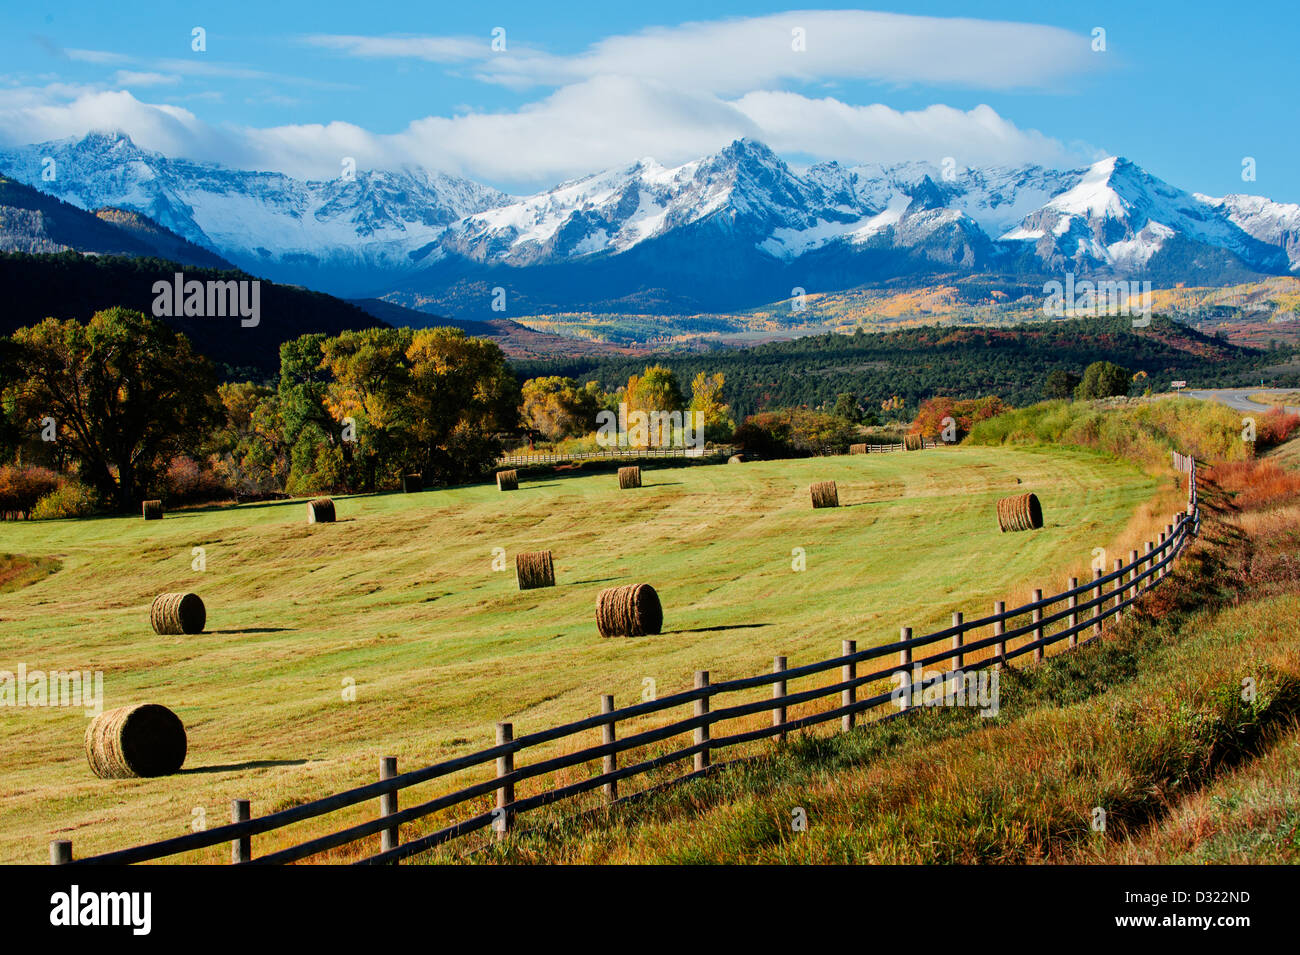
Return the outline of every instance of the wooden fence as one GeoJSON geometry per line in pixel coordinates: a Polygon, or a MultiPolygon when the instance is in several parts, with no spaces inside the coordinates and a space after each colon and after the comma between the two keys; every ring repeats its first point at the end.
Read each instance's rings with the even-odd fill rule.
{"type": "Polygon", "coordinates": [[[528,465],[558,463],[570,461],[635,458],[699,458],[729,456],[735,452],[730,446],[716,446],[708,448],[653,448],[639,449],[631,448],[603,449],[598,451],[565,453],[550,452],[504,455],[498,459],[497,465],[515,467],[528,465]]]}
{"type": "Polygon", "coordinates": [[[917,637],[905,626],[897,642],[859,650],[854,640],[843,640],[840,656],[792,668],[778,655],[770,673],[713,683],[708,671],[697,671],[691,690],[617,709],[611,696],[602,696],[600,714],[516,737],[511,723],[498,723],[495,746],[405,773],[398,773],[395,757],[384,757],[377,782],[255,818],[248,800],[234,800],[231,824],[73,861],[71,841],[57,840],[49,846],[54,864],[125,864],[152,861],[229,842],[233,864],[285,864],[379,835],[380,851],[359,861],[365,864],[395,863],[472,832],[492,827],[503,837],[526,811],[600,789],[606,803],[618,802],[620,782],[690,759],[693,768],[669,781],[674,783],[698,777],[727,764],[713,764],[713,755],[736,746],[838,720],[842,731],[852,730],[859,717],[876,710],[883,719],[922,705],[914,673],[940,664],[943,690],[964,680],[966,673],[1003,665],[1028,653],[1042,662],[1046,648],[1065,640],[1069,649],[1101,638],[1104,620],[1119,617],[1170,572],[1171,564],[1199,529],[1195,460],[1189,461],[1187,505],[1145,549],[1114,560],[1113,570],[1095,567],[1091,582],[1071,578],[1067,589],[1011,609],[998,600],[989,616],[968,620],[954,611],[950,627],[917,637]],[[255,858],[251,838],[374,799],[380,800],[377,817],[255,858]],[[399,794],[414,786],[494,762],[495,776],[399,810],[399,794]],[[473,814],[403,843],[401,825],[494,795],[496,808],[473,814]],[[515,788],[521,782],[599,763],[599,771],[575,782],[551,784],[534,795],[516,799],[515,788]],[[600,743],[519,766],[516,757],[527,750],[576,737],[598,738],[600,743]],[[618,734],[619,724],[687,706],[692,714],[659,727],[618,734]],[[693,742],[661,754],[634,753],[635,762],[620,766],[619,755],[659,744],[690,732],[693,742]],[[770,725],[717,733],[719,725],[770,712],[770,725]],[[716,706],[715,699],[771,686],[771,698],[716,706]],[[837,682],[793,691],[790,683],[838,670],[837,682]],[[797,717],[789,715],[792,707],[838,697],[838,705],[797,717]],[[897,687],[880,693],[879,684],[894,681],[897,687]]]}
{"type": "MultiPolygon", "coordinates": [[[[498,467],[513,467],[574,461],[634,458],[691,458],[728,457],[737,452],[732,445],[717,445],[706,449],[692,448],[650,448],[646,449],[624,448],[572,453],[548,452],[502,455],[497,462],[498,467]]],[[[866,444],[866,453],[885,453],[904,450],[904,444],[866,444]]],[[[933,439],[923,439],[923,447],[929,449],[937,447],[940,443],[933,439]]],[[[845,451],[824,449],[818,453],[828,455],[841,455],[845,451]]]]}

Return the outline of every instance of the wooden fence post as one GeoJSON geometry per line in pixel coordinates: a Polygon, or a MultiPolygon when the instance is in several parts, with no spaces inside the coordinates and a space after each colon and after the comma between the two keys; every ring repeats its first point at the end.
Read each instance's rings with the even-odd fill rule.
{"type": "MultiPolygon", "coordinates": [[[[1042,641],[1043,635],[1043,629],[1040,625],[1043,617],[1042,608],[1035,608],[1032,612],[1032,622],[1037,625],[1033,632],[1033,638],[1034,642],[1042,641]]],[[[1035,648],[1034,655],[1035,662],[1042,662],[1044,658],[1044,647],[1040,644],[1035,648]]],[[[1037,602],[1042,600],[1042,589],[1035,589],[1033,592],[1033,602],[1037,602]]]]}
{"type": "MultiPolygon", "coordinates": [[[[398,794],[396,790],[381,794],[380,803],[380,816],[388,816],[398,813],[398,794]]],[[[386,851],[396,848],[399,843],[399,826],[392,826],[381,831],[381,850],[386,851]]],[[[391,779],[397,775],[397,758],[389,756],[381,758],[380,769],[380,781],[391,779]]]]}
{"type": "MultiPolygon", "coordinates": [[[[953,650],[960,650],[963,645],[963,631],[959,629],[957,633],[953,635],[951,645],[953,650]]],[[[964,654],[959,652],[952,659],[951,669],[956,670],[960,670],[964,665],[964,654]]],[[[959,610],[952,613],[952,623],[953,627],[958,628],[962,627],[964,620],[963,613],[959,610]]]]}
{"type": "MultiPolygon", "coordinates": [[[[602,725],[602,744],[611,745],[615,743],[616,739],[615,721],[612,719],[602,725]]],[[[602,774],[611,774],[617,770],[617,753],[610,752],[603,757],[602,766],[602,774]]],[[[611,803],[617,799],[617,780],[606,782],[603,788],[606,801],[611,803]]],[[[612,695],[601,695],[601,714],[611,714],[614,710],[614,699],[612,695]]]]}
{"type": "MultiPolygon", "coordinates": [[[[1148,540],[1145,544],[1145,558],[1143,564],[1143,572],[1146,573],[1151,571],[1154,566],[1155,562],[1154,556],[1155,544],[1148,540]]],[[[1142,592],[1149,590],[1153,584],[1155,577],[1156,576],[1152,575],[1147,577],[1141,587],[1142,592]]]]}
{"type": "MultiPolygon", "coordinates": [[[[856,661],[851,661],[842,665],[841,672],[841,683],[856,679],[857,668],[856,661]]],[[[856,701],[856,688],[848,688],[841,691],[841,707],[850,706],[856,701]]],[[[843,713],[841,719],[841,732],[847,732],[853,729],[855,721],[855,716],[854,712],[843,713]]],[[[856,640],[842,640],[842,655],[846,656],[856,653],[856,640]]]]}
{"type": "Polygon", "coordinates": [[[50,865],[56,865],[70,864],[73,860],[72,847],[71,840],[54,840],[49,844],[50,854],[50,865]]]}
{"type": "Polygon", "coordinates": [[[1117,622],[1121,620],[1123,616],[1121,605],[1123,601],[1126,590],[1123,572],[1123,563],[1122,558],[1115,558],[1114,563],[1114,570],[1116,574],[1115,618],[1117,622]]]}
{"type": "MultiPolygon", "coordinates": [[[[911,677],[912,650],[910,646],[901,649],[899,653],[899,664],[903,674],[903,682],[899,689],[903,691],[900,710],[908,709],[911,705],[913,700],[913,689],[911,677]]],[[[910,627],[902,627],[900,631],[900,640],[907,641],[911,639],[912,632],[910,627]]]]}
{"type": "MultiPolygon", "coordinates": [[[[993,635],[1000,638],[1005,631],[1003,616],[1005,612],[1005,601],[995,601],[994,606],[994,614],[996,618],[993,623],[993,635]]],[[[1003,659],[1005,655],[1005,643],[999,639],[994,645],[994,656],[998,661],[995,665],[995,670],[1000,671],[1003,667],[1003,659]]]]}
{"type": "MultiPolygon", "coordinates": [[[[1077,647],[1078,640],[1077,627],[1079,620],[1077,609],[1078,603],[1078,594],[1070,593],[1067,603],[1070,613],[1068,619],[1068,627],[1071,632],[1068,638],[1068,646],[1072,649],[1077,647]]],[[[1068,589],[1072,591],[1078,588],[1078,577],[1071,577],[1069,581],[1068,589]]]]}
{"type": "Polygon", "coordinates": [[[1139,551],[1135,549],[1130,551],[1129,563],[1130,569],[1129,574],[1128,599],[1136,599],[1140,591],[1140,585],[1137,581],[1140,572],[1139,551]]]}
{"type": "MultiPolygon", "coordinates": [[[[786,706],[782,703],[772,710],[773,726],[782,726],[786,721],[786,706]]],[[[773,683],[773,699],[779,701],[784,699],[787,691],[786,681],[784,678],[773,683]]],[[[783,673],[787,668],[787,657],[783,656],[774,657],[773,673],[783,673]]],[[[783,729],[778,732],[778,739],[783,742],[787,739],[787,731],[783,729]]]]}
{"type": "MultiPolygon", "coordinates": [[[[231,841],[232,855],[232,864],[238,864],[250,861],[252,857],[250,836],[241,836],[231,841]]],[[[232,823],[248,822],[251,818],[251,808],[250,801],[246,799],[234,799],[231,804],[231,819],[232,823]]]]}
{"type": "MultiPolygon", "coordinates": [[[[1159,532],[1158,541],[1158,548],[1160,555],[1161,562],[1167,554],[1165,546],[1168,537],[1168,530],[1159,532]]],[[[1155,580],[1163,579],[1167,572],[1168,566],[1166,565],[1161,567],[1155,576],[1155,580]]]]}
{"type": "MultiPolygon", "coordinates": [[[[496,791],[496,817],[495,822],[496,838],[503,839],[511,828],[512,821],[509,806],[514,800],[514,786],[512,781],[501,785],[496,791]]],[[[514,753],[511,751],[497,757],[497,774],[498,780],[514,771],[514,753]]],[[[496,741],[498,746],[513,742],[513,723],[499,722],[496,729],[496,741]]]]}
{"type": "Polygon", "coordinates": [[[1094,582],[1093,601],[1095,605],[1093,609],[1093,637],[1098,640],[1102,635],[1102,614],[1104,609],[1103,594],[1103,585],[1101,581],[1103,574],[1102,568],[1094,567],[1094,582]]]}
{"type": "MultiPolygon", "coordinates": [[[[705,769],[710,763],[710,754],[708,748],[694,754],[694,770],[699,771],[705,769]]],[[[710,738],[710,727],[707,723],[695,729],[694,740],[697,745],[707,743],[710,738]]],[[[709,710],[709,696],[703,696],[695,701],[694,713],[696,717],[708,715],[709,710]]],[[[694,689],[706,689],[709,685],[709,671],[695,671],[694,682],[694,689]]]]}

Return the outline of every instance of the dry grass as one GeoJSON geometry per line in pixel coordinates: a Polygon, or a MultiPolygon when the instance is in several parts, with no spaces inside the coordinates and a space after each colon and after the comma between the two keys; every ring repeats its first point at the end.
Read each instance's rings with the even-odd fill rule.
{"type": "MultiPolygon", "coordinates": [[[[231,799],[252,797],[257,815],[375,779],[379,756],[394,754],[403,770],[489,746],[497,720],[514,721],[517,735],[598,712],[600,695],[612,692],[619,706],[639,700],[650,678],[661,695],[689,687],[694,670],[709,669],[715,681],[767,671],[775,654],[788,654],[792,665],[833,656],[844,637],[865,645],[895,639],[899,625],[938,629],[955,608],[976,613],[1028,580],[1049,588],[1121,532],[1157,486],[1131,468],[1067,449],[957,449],[921,454],[676,468],[630,516],[607,474],[527,483],[504,511],[492,484],[421,494],[347,498],[338,523],[307,527],[298,501],[174,513],[159,525],[123,518],[6,525],[14,551],[62,560],[60,572],[0,598],[7,657],[0,667],[102,669],[108,708],[148,700],[170,706],[186,724],[191,752],[182,773],[159,779],[106,782],[90,776],[81,745],[86,719],[80,710],[0,708],[0,859],[42,862],[51,838],[72,838],[78,855],[189,832],[195,809],[205,807],[210,824],[225,817],[231,799]],[[639,581],[652,582],[671,611],[671,630],[658,639],[600,640],[590,610],[600,588],[639,581]],[[187,637],[153,635],[147,609],[158,590],[201,590],[217,629],[187,637]],[[556,588],[520,593],[507,574],[493,572],[493,550],[526,551],[541,538],[561,556],[556,588]],[[994,501],[1017,485],[1038,492],[1050,517],[1044,530],[1008,546],[990,516],[994,501]],[[857,504],[809,517],[805,487],[828,469],[857,504]],[[197,545],[206,549],[206,572],[192,567],[197,545]],[[793,549],[804,552],[806,570],[792,569],[793,549]]],[[[374,815],[369,804],[253,842],[257,854],[374,815]]],[[[420,787],[410,801],[476,780],[491,767],[420,787]]],[[[219,862],[229,854],[220,847],[191,858],[219,862]]],[[[558,746],[528,754],[531,761],[562,750],[558,746]]]]}
{"type": "Polygon", "coordinates": [[[1300,710],[1300,651],[1292,632],[1300,607],[1300,567],[1284,558],[1300,543],[1300,519],[1273,522],[1246,541],[1237,517],[1221,507],[1222,491],[1209,487],[1205,534],[1160,594],[1160,608],[1150,599],[1106,639],[1045,667],[1013,667],[1004,675],[1001,714],[986,722],[968,710],[921,712],[908,721],[872,725],[855,733],[797,739],[754,763],[579,823],[553,818],[478,857],[489,862],[934,863],[1293,861],[1300,856],[1300,737],[1294,717],[1300,710]],[[801,808],[808,821],[806,832],[791,827],[791,807],[801,808]],[[1093,831],[1098,807],[1106,810],[1104,833],[1093,831]],[[1242,694],[1243,673],[1252,678],[1255,696],[1242,694]]]}

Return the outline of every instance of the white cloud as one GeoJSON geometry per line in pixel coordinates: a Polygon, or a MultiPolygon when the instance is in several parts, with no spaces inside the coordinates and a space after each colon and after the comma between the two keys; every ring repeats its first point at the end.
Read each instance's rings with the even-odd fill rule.
{"type": "Polygon", "coordinates": [[[850,161],[895,162],[918,159],[937,162],[944,156],[958,157],[962,165],[982,165],[1015,162],[1035,162],[1045,165],[1068,164],[1080,160],[1081,155],[1035,130],[1023,130],[984,104],[967,111],[939,104],[915,111],[899,111],[881,104],[853,106],[832,98],[812,99],[789,92],[753,92],[735,101],[735,107],[753,122],[768,145],[779,153],[798,153],[850,161]]]}
{"type": "Polygon", "coordinates": [[[963,164],[1021,163],[1070,164],[1083,158],[1080,152],[1034,130],[1023,130],[986,105],[966,111],[939,104],[906,113],[883,105],[853,106],[832,98],[817,99],[790,92],[754,92],[731,101],[646,80],[622,77],[602,77],[564,87],[517,110],[424,117],[393,134],[379,134],[352,123],[296,124],[267,128],[212,127],[181,106],[140,101],[129,92],[70,86],[0,90],[0,129],[13,145],[79,135],[93,129],[123,129],[143,148],[246,168],[277,170],[305,178],[334,176],[342,156],[353,156],[361,168],[390,168],[413,164],[474,178],[517,191],[527,191],[648,156],[672,165],[713,152],[740,136],[759,139],[780,153],[853,162],[959,157],[963,164]]]}
{"type": "Polygon", "coordinates": [[[174,74],[166,74],[154,72],[141,72],[126,70],[120,70],[115,73],[114,83],[123,86],[133,86],[140,87],[145,86],[174,85],[181,82],[181,77],[174,74]]]}
{"type": "Polygon", "coordinates": [[[461,37],[376,37],[312,35],[305,42],[358,56],[412,58],[449,62],[477,58],[479,78],[518,87],[537,84],[561,86],[600,76],[634,77],[731,96],[773,84],[842,80],[863,80],[899,84],[946,85],[987,89],[1042,88],[1096,68],[1099,61],[1091,52],[1088,37],[1059,28],[1035,24],[960,18],[942,18],[867,11],[807,11],[694,23],[605,38],[576,55],[558,55],[510,46],[505,54],[491,53],[487,41],[461,37]],[[802,50],[795,50],[795,31],[802,31],[802,50]]]}
{"type": "Polygon", "coordinates": [[[488,41],[465,37],[410,36],[371,36],[315,34],[302,37],[300,41],[309,45],[341,52],[357,57],[378,58],[412,58],[441,63],[450,63],[481,58],[488,50],[488,41]]]}
{"type": "MultiPolygon", "coordinates": [[[[958,157],[962,164],[1022,163],[1073,164],[1085,156],[1081,149],[1019,126],[986,105],[963,111],[940,103],[905,112],[880,103],[860,105],[824,95],[826,85],[857,80],[1002,89],[1049,85],[1093,67],[1086,37],[1047,26],[851,11],[807,11],[651,29],[632,35],[609,37],[570,57],[547,54],[509,44],[509,54],[491,54],[489,37],[311,35],[302,42],[351,56],[418,58],[462,68],[490,82],[555,88],[517,108],[491,112],[473,109],[415,119],[397,133],[376,133],[349,121],[269,127],[213,127],[176,103],[216,92],[167,97],[171,103],[145,103],[123,89],[59,84],[0,91],[0,137],[10,143],[38,142],[108,128],[121,128],[141,145],[164,153],[310,177],[334,176],[342,156],[353,156],[362,169],[415,164],[481,180],[514,191],[529,191],[649,155],[668,165],[703,156],[742,136],[760,139],[782,154],[854,162],[958,157]],[[803,29],[807,52],[792,50],[792,30],[803,29]]],[[[118,69],[116,87],[171,84],[183,77],[276,81],[327,89],[337,84],[282,76],[200,57],[133,61],[134,70],[118,69]]],[[[115,54],[82,50],[67,55],[105,64],[117,62],[115,54]]],[[[275,91],[254,98],[269,103],[275,91]]]]}

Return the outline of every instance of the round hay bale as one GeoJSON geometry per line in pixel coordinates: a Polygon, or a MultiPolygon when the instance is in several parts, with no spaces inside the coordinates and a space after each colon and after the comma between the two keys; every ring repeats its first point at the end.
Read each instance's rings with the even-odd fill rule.
{"type": "Polygon", "coordinates": [[[410,493],[421,492],[423,489],[423,478],[421,474],[407,474],[402,476],[402,493],[410,493]]]}
{"type": "Polygon", "coordinates": [[[153,520],[162,519],[163,515],[163,508],[161,500],[148,500],[142,502],[142,513],[144,520],[153,520]]]}
{"type": "Polygon", "coordinates": [[[85,732],[85,751],[92,771],[98,778],[115,779],[164,776],[177,772],[184,763],[187,750],[187,739],[182,721],[169,709],[156,703],[121,707],[101,713],[90,722],[85,732]]]}
{"type": "Polygon", "coordinates": [[[318,498],[307,503],[308,524],[335,522],[336,518],[335,506],[331,498],[318,498]]]}
{"type": "Polygon", "coordinates": [[[812,484],[809,489],[814,509],[839,506],[836,481],[820,481],[812,484]]]}
{"type": "Polygon", "coordinates": [[[908,451],[924,450],[924,439],[922,435],[918,434],[906,434],[904,440],[904,449],[908,451]]]}
{"type": "Polygon", "coordinates": [[[518,589],[523,590],[555,586],[555,578],[552,554],[550,550],[535,552],[525,552],[517,554],[516,563],[518,589]]]}
{"type": "Polygon", "coordinates": [[[868,445],[865,443],[850,444],[849,450],[850,454],[868,454],[868,445]]]}
{"type": "Polygon", "coordinates": [[[641,471],[640,466],[631,466],[618,468],[618,477],[620,489],[625,489],[638,488],[642,486],[641,471]]]}
{"type": "Polygon", "coordinates": [[[746,459],[743,454],[734,454],[728,458],[727,464],[743,463],[746,459]]]}
{"type": "Polygon", "coordinates": [[[661,633],[664,614],[656,591],[649,584],[637,584],[605,589],[598,596],[596,606],[597,627],[601,637],[622,636],[640,636],[661,633]]]}
{"type": "Polygon", "coordinates": [[[496,476],[497,484],[499,491],[513,491],[518,489],[518,473],[516,469],[497,471],[496,476]]]}
{"type": "Polygon", "coordinates": [[[997,511],[999,527],[1002,532],[1040,529],[1043,525],[1043,517],[1040,502],[1034,493],[1029,493],[1001,499],[997,503],[997,511]]]}
{"type": "Polygon", "coordinates": [[[206,622],[206,610],[203,602],[198,595],[191,593],[165,593],[157,596],[151,606],[151,623],[155,632],[161,635],[196,634],[203,632],[206,622]]]}

